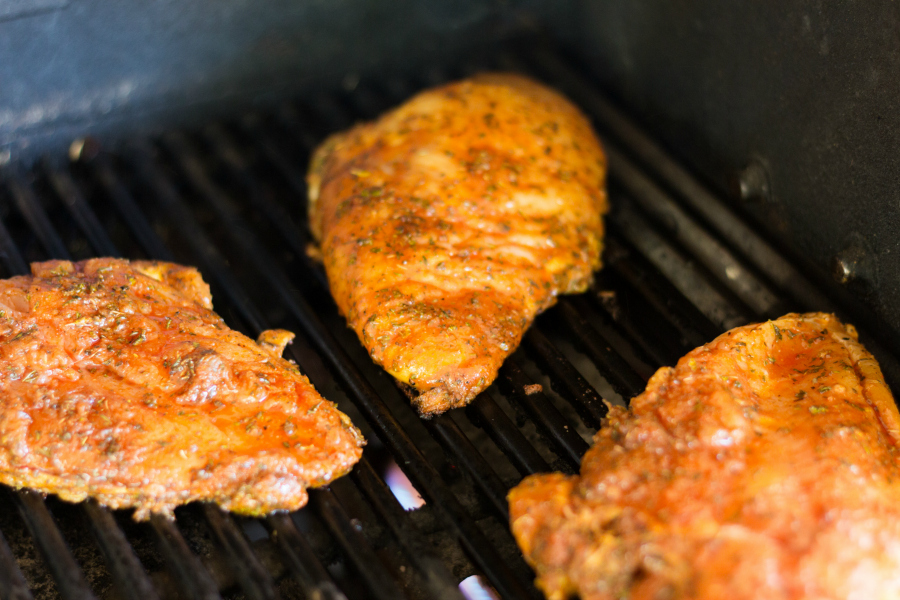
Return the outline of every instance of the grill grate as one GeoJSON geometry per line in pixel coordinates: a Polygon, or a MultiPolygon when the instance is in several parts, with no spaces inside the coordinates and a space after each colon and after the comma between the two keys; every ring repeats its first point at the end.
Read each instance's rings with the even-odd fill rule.
{"type": "MultiPolygon", "coordinates": [[[[348,413],[370,441],[353,474],[310,494],[310,506],[302,511],[255,520],[234,517],[211,505],[179,507],[174,522],[157,517],[142,525],[89,501],[74,507],[29,491],[2,491],[0,527],[0,597],[7,598],[308,598],[462,598],[458,583],[473,573],[483,575],[503,598],[540,598],[507,526],[506,491],[526,474],[554,469],[573,474],[607,411],[600,396],[628,398],[640,392],[653,371],[727,328],[794,309],[834,309],[829,300],[605,100],[586,78],[552,52],[531,49],[451,72],[429,70],[420,81],[395,80],[358,86],[352,93],[327,95],[190,132],[171,132],[153,140],[131,139],[107,152],[88,140],[75,163],[46,158],[33,168],[7,166],[0,190],[0,266],[5,277],[23,272],[33,260],[107,255],[156,258],[197,265],[213,289],[217,310],[234,327],[253,335],[273,325],[299,333],[289,353],[318,389],[348,413]],[[529,72],[562,89],[593,116],[609,154],[612,211],[605,266],[591,292],[566,299],[538,319],[491,389],[466,408],[422,422],[387,376],[372,364],[334,309],[322,271],[306,257],[304,173],[310,151],[325,134],[382,112],[416,90],[489,66],[529,72]],[[428,503],[417,511],[405,512],[384,481],[385,463],[394,459],[428,503]],[[544,391],[529,394],[525,386],[541,382],[544,391]]],[[[889,375],[897,372],[895,359],[867,338],[889,375]]]]}

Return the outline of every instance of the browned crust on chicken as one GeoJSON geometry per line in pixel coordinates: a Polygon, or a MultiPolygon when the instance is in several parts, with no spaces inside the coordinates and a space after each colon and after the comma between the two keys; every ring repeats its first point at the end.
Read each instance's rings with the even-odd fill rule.
{"type": "Polygon", "coordinates": [[[213,501],[230,510],[249,515],[301,508],[307,501],[306,487],[322,485],[347,472],[361,455],[362,437],[346,416],[319,395],[294,364],[279,356],[294,334],[283,331],[264,332],[257,343],[231,329],[212,311],[209,289],[195,269],[167,263],[102,258],[80,262],[54,261],[32,264],[32,274],[0,282],[0,482],[52,493],[72,502],[92,497],[113,508],[136,507],[135,519],[144,519],[152,512],[170,514],[175,506],[195,500],[213,501]]]}
{"type": "Polygon", "coordinates": [[[328,139],[315,153],[309,172],[310,224],[320,246],[333,297],[373,359],[398,380],[415,390],[414,402],[422,415],[436,414],[467,403],[494,380],[504,359],[515,349],[534,316],[554,303],[558,294],[584,291],[599,265],[606,199],[604,188],[605,158],[587,119],[561,95],[525,77],[506,74],[489,74],[426,91],[372,123],[362,124],[328,139]]]}
{"type": "Polygon", "coordinates": [[[875,359],[862,347],[852,326],[843,326],[832,314],[789,315],[770,322],[738,328],[689,353],[673,368],[660,369],[627,411],[613,406],[607,423],[582,461],[581,476],[568,477],[558,474],[531,476],[510,492],[512,530],[548,598],[558,600],[577,594],[584,600],[717,599],[886,599],[900,597],[900,470],[898,466],[899,414],[875,359]]]}

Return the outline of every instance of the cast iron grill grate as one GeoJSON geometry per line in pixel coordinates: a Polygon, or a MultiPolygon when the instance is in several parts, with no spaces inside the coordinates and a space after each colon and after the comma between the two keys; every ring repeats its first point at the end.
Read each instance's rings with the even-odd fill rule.
{"type": "MultiPolygon", "coordinates": [[[[52,598],[261,598],[461,598],[459,580],[478,573],[504,598],[538,598],[532,578],[508,531],[505,492],[525,475],[550,469],[573,473],[606,412],[601,396],[628,398],[640,392],[653,371],[728,328],[792,310],[835,310],[829,300],[607,102],[586,78],[553,53],[540,49],[499,56],[452,71],[432,70],[419,79],[361,83],[353,91],[331,94],[188,132],[174,131],[151,140],[131,139],[107,150],[90,141],[74,146],[72,161],[50,156],[28,169],[13,164],[3,171],[0,193],[0,269],[5,277],[25,272],[30,261],[107,255],[170,260],[197,266],[211,285],[217,310],[231,326],[254,336],[264,328],[283,327],[299,334],[287,353],[325,396],[336,401],[364,431],[370,445],[353,473],[311,494],[308,508],[259,520],[238,518],[205,504],[178,508],[174,522],[159,517],[138,525],[127,512],[112,512],[92,502],[71,505],[27,491],[0,489],[0,598],[52,598]],[[333,306],[322,272],[306,254],[304,174],[310,151],[325,135],[395,105],[416,90],[487,67],[527,71],[563,90],[593,117],[609,154],[611,204],[605,266],[592,291],[565,299],[538,319],[493,386],[466,409],[421,422],[388,377],[372,364],[333,306]],[[427,504],[407,513],[385,483],[391,460],[403,470],[427,504]]],[[[895,359],[866,338],[888,375],[897,372],[895,359]]]]}

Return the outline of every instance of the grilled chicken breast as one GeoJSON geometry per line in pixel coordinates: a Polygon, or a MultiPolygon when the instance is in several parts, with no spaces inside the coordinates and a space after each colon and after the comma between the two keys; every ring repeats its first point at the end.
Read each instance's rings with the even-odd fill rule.
{"type": "Polygon", "coordinates": [[[76,263],[57,261],[32,264],[32,274],[0,282],[0,482],[56,494],[70,502],[92,497],[113,508],[136,507],[135,519],[144,519],[152,512],[170,514],[176,505],[205,499],[242,514],[257,515],[280,509],[296,509],[306,504],[306,487],[322,485],[348,471],[361,455],[362,436],[333,404],[323,399],[294,365],[280,356],[293,334],[281,330],[264,332],[257,343],[230,329],[212,310],[209,289],[195,269],[172,264],[102,258],[76,263]]]}
{"type": "Polygon", "coordinates": [[[586,118],[563,97],[535,82],[515,75],[489,74],[426,91],[378,119],[331,137],[315,152],[308,177],[310,225],[321,250],[333,297],[371,356],[394,377],[415,390],[414,402],[422,415],[432,415],[469,402],[492,382],[502,361],[517,347],[522,335],[537,314],[554,303],[558,294],[584,291],[601,262],[602,217],[607,208],[604,188],[605,158],[586,118]]]}
{"type": "Polygon", "coordinates": [[[537,570],[539,586],[554,600],[577,594],[582,600],[721,599],[891,599],[900,597],[900,467],[898,463],[900,416],[875,360],[858,342],[855,330],[827,314],[788,315],[775,321],[738,328],[689,353],[673,368],[662,368],[651,379],[645,392],[632,401],[630,412],[615,406],[582,463],[580,476],[540,475],[529,477],[509,494],[512,529],[526,557],[537,570]]]}

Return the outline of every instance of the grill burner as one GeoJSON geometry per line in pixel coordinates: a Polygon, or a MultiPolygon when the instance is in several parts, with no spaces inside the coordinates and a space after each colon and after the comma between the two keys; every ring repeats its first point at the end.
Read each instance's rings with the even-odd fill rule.
{"type": "MultiPolygon", "coordinates": [[[[24,272],[30,261],[107,255],[171,260],[198,266],[213,289],[217,311],[234,327],[254,337],[262,328],[283,327],[299,333],[288,352],[323,395],[335,401],[363,430],[370,444],[352,474],[310,494],[310,505],[298,513],[255,520],[235,517],[207,504],[178,508],[175,523],[158,517],[140,525],[93,502],[71,505],[27,491],[0,490],[0,598],[169,598],[460,598],[459,581],[481,573],[503,598],[540,598],[509,530],[505,492],[526,474],[553,469],[573,473],[606,412],[599,392],[628,398],[640,392],[651,372],[730,327],[796,310],[836,310],[829,300],[619,113],[578,72],[553,53],[541,49],[496,56],[453,72],[434,70],[420,80],[360,84],[351,93],[335,94],[190,132],[171,132],[151,141],[130,140],[107,152],[88,140],[71,163],[48,157],[30,170],[12,164],[3,173],[0,209],[0,263],[5,277],[24,272]],[[416,90],[487,67],[526,71],[561,89],[593,117],[609,156],[611,205],[605,266],[591,292],[564,299],[539,319],[501,370],[497,383],[467,408],[421,422],[387,375],[374,366],[335,310],[321,270],[307,258],[303,178],[310,150],[326,134],[382,112],[416,90]],[[428,503],[414,512],[404,512],[382,477],[392,456],[428,503]]],[[[863,334],[892,383],[900,372],[895,359],[863,334]]]]}

